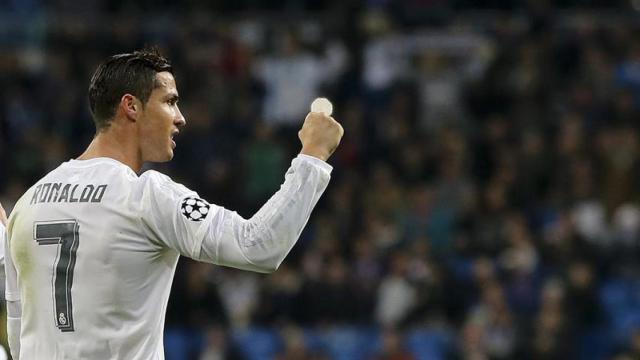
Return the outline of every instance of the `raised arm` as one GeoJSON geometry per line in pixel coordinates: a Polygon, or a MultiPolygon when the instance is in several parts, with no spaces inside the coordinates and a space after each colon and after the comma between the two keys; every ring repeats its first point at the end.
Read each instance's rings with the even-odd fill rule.
{"type": "Polygon", "coordinates": [[[285,180],[280,189],[261,208],[255,215],[248,219],[244,219],[236,213],[220,208],[216,209],[209,231],[202,244],[200,259],[222,265],[260,272],[271,272],[276,270],[295,244],[308,220],[312,211],[329,182],[331,168],[326,162],[338,145],[343,133],[342,127],[332,118],[321,113],[309,113],[299,134],[302,145],[301,153],[293,162],[285,176],[285,180]]]}
{"type": "Polygon", "coordinates": [[[181,254],[197,260],[258,272],[271,272],[277,269],[296,242],[320,197],[328,184],[332,167],[325,162],[337,147],[343,134],[343,129],[334,119],[321,113],[311,112],[306,118],[303,126],[298,135],[302,144],[302,151],[293,161],[285,176],[285,180],[280,188],[252,217],[245,219],[235,212],[206,202],[195,193],[180,185],[172,182],[169,178],[156,172],[143,175],[144,190],[140,192],[141,198],[132,202],[143,207],[142,218],[143,226],[149,237],[168,247],[175,249],[181,254]]]}
{"type": "Polygon", "coordinates": [[[329,181],[331,168],[320,160],[306,155],[299,155],[293,162],[286,174],[285,181],[280,188],[260,209],[255,215],[248,219],[243,218],[235,212],[219,207],[212,208],[212,218],[201,246],[198,260],[241,269],[266,273],[275,271],[295,244],[308,220],[312,211],[329,181]]]}

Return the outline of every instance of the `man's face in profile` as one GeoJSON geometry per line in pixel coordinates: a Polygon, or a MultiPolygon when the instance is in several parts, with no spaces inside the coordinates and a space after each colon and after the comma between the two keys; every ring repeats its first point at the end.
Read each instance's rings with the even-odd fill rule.
{"type": "Polygon", "coordinates": [[[143,161],[156,162],[164,162],[173,159],[173,150],[177,147],[173,137],[178,134],[180,127],[184,126],[186,122],[178,107],[178,100],[179,98],[174,78],[172,74],[168,72],[160,72],[156,74],[156,85],[143,109],[141,118],[139,120],[140,149],[143,161]]]}

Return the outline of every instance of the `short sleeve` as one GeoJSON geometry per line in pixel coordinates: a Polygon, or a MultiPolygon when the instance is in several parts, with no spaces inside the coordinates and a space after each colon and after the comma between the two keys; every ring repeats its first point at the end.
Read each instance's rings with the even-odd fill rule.
{"type": "Polygon", "coordinates": [[[145,234],[152,242],[160,247],[174,249],[182,255],[192,258],[198,258],[200,251],[200,247],[218,207],[210,204],[193,191],[173,181],[167,176],[154,171],[148,171],[138,178],[136,197],[133,202],[138,208],[141,225],[145,234]]]}

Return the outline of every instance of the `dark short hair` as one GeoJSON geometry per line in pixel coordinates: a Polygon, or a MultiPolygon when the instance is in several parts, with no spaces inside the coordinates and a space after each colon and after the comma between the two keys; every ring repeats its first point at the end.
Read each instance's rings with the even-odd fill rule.
{"type": "Polygon", "coordinates": [[[157,87],[155,75],[159,72],[169,72],[173,74],[173,70],[169,61],[160,54],[158,49],[154,47],[128,53],[113,55],[100,64],[92,76],[89,89],[89,105],[98,132],[108,127],[116,112],[117,106],[122,96],[128,93],[139,99],[144,105],[148,100],[153,89],[157,87]]]}

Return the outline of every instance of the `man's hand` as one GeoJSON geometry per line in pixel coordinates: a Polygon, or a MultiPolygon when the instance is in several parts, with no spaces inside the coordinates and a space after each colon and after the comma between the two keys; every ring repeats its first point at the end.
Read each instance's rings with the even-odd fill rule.
{"type": "Polygon", "coordinates": [[[341,125],[331,117],[319,112],[310,112],[307,116],[301,130],[299,131],[298,135],[302,144],[302,149],[300,153],[316,157],[324,161],[328,159],[338,146],[343,135],[344,131],[341,125]]]}
{"type": "Polygon", "coordinates": [[[7,220],[6,213],[0,202],[0,223],[6,227],[7,223],[7,220]]]}

